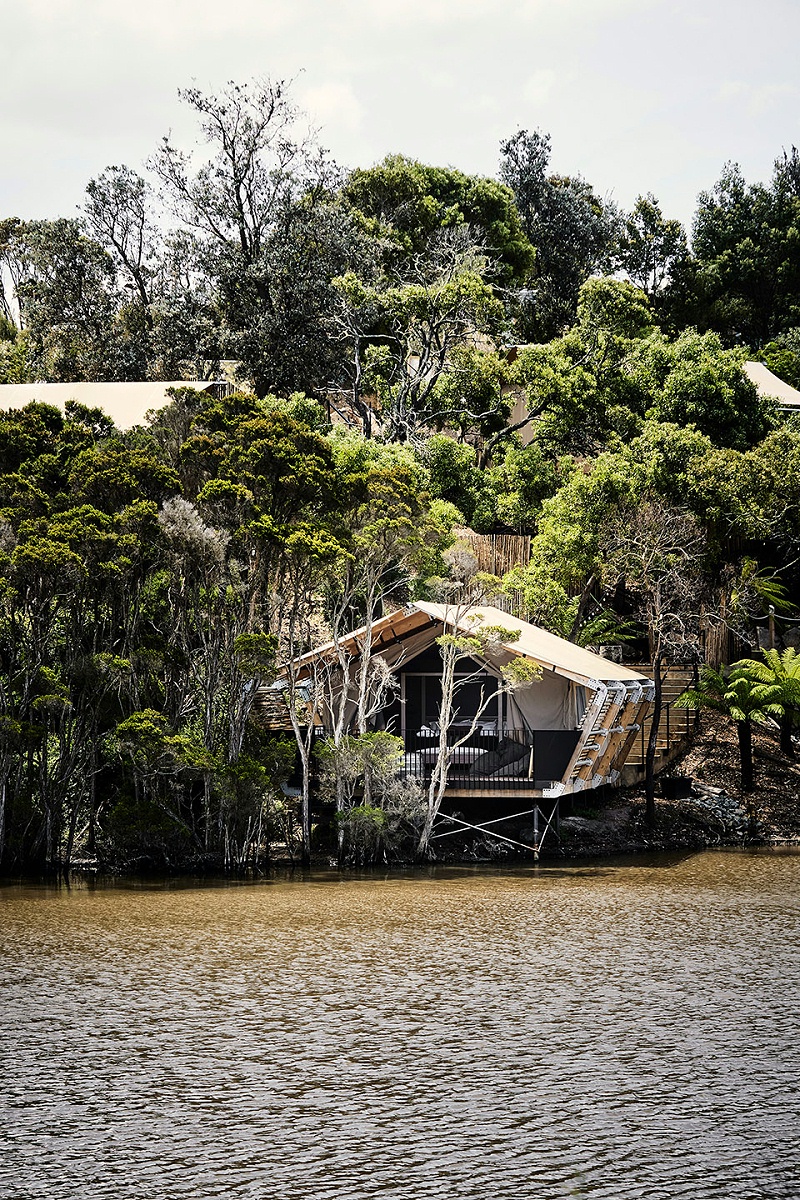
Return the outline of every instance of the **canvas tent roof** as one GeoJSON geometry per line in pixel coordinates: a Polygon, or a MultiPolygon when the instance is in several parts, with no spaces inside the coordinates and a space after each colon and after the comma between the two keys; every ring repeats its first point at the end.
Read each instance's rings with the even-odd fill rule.
{"type": "Polygon", "coordinates": [[[86,407],[102,409],[122,431],[144,422],[147,412],[165,407],[171,402],[168,389],[189,387],[204,392],[220,386],[211,381],[180,381],[148,382],[91,382],[12,384],[0,384],[0,410],[17,410],[34,401],[49,404],[63,411],[68,400],[75,400],[86,407]]]}
{"type": "MultiPolygon", "coordinates": [[[[474,611],[466,614],[459,626],[464,630],[483,626],[498,626],[518,632],[520,637],[503,648],[512,654],[520,654],[577,682],[584,683],[594,680],[605,682],[614,681],[635,681],[645,679],[641,674],[621,664],[615,663],[543,629],[514,617],[493,606],[477,605],[474,611]]],[[[416,607],[437,621],[453,620],[453,610],[446,606],[418,601],[416,607]]]]}
{"type": "Polygon", "coordinates": [[[764,363],[748,361],[743,364],[743,370],[748,377],[756,386],[760,395],[776,399],[780,407],[800,410],[800,392],[796,389],[772,373],[764,363]]]}
{"type": "MultiPolygon", "coordinates": [[[[476,618],[480,618],[478,625],[499,626],[519,633],[519,638],[502,648],[511,656],[521,654],[577,683],[624,681],[644,681],[645,677],[636,671],[595,654],[549,632],[488,605],[476,605],[473,611],[464,612],[458,625],[465,633],[476,627],[476,618]]],[[[453,625],[458,611],[451,606],[418,601],[374,624],[372,631],[372,654],[381,654],[391,667],[413,656],[432,641],[437,626],[446,622],[453,625]]],[[[299,664],[335,654],[335,645],[331,642],[303,656],[299,664]]],[[[351,633],[342,641],[355,647],[363,640],[366,630],[362,628],[351,633]]]]}

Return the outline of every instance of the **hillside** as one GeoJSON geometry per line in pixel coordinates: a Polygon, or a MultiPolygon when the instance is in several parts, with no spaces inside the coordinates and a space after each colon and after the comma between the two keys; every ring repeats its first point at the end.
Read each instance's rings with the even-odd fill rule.
{"type": "Polygon", "coordinates": [[[737,739],[734,725],[713,713],[703,713],[699,733],[689,751],[660,782],[656,828],[649,830],[644,819],[644,794],[641,788],[627,789],[601,808],[589,795],[583,810],[576,804],[575,816],[563,820],[561,852],[568,854],[602,854],[764,843],[777,844],[800,842],[800,760],[793,761],[780,752],[777,731],[754,726],[753,737],[757,788],[750,798],[740,792],[737,739]],[[664,779],[680,776],[691,780],[691,797],[677,800],[664,799],[664,779]]]}

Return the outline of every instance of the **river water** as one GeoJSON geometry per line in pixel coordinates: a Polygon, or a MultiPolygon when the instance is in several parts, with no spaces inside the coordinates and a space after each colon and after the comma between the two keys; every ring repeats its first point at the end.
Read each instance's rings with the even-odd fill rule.
{"type": "Polygon", "coordinates": [[[0,1182],[1,1200],[158,1200],[172,1197],[343,1200],[369,1198],[503,1200],[570,1197],[717,1200],[800,1198],[800,947],[800,854],[732,852],[616,863],[508,870],[445,870],[349,880],[330,876],[228,885],[7,886],[0,889],[0,980],[2,984],[0,1182]]]}

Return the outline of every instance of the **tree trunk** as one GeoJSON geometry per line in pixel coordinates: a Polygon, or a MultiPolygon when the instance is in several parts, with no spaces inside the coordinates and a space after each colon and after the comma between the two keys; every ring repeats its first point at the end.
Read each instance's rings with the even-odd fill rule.
{"type": "Polygon", "coordinates": [[[310,804],[307,781],[304,781],[303,795],[302,800],[302,838],[301,861],[301,868],[305,871],[309,870],[311,865],[311,837],[310,804]]]}
{"type": "Polygon", "coordinates": [[[430,856],[430,842],[436,818],[439,812],[447,784],[449,763],[448,735],[453,717],[452,711],[455,686],[455,671],[458,653],[453,645],[444,645],[440,648],[443,667],[441,679],[441,700],[439,708],[439,739],[437,759],[434,765],[428,791],[426,817],[417,847],[417,855],[422,858],[430,856]]]}
{"type": "Polygon", "coordinates": [[[210,848],[211,826],[211,804],[212,782],[211,773],[208,771],[203,771],[203,823],[204,827],[203,840],[204,853],[208,854],[210,848]]]}
{"type": "Polygon", "coordinates": [[[655,762],[662,709],[663,679],[662,669],[663,663],[661,654],[657,653],[653,660],[653,675],[655,688],[651,718],[651,724],[645,758],[645,777],[646,821],[651,827],[655,822],[655,762]]]}
{"type": "Polygon", "coordinates": [[[591,574],[585,584],[580,595],[578,607],[576,613],[569,635],[569,640],[574,640],[577,636],[583,623],[587,613],[596,581],[596,576],[591,574]]]}
{"type": "Polygon", "coordinates": [[[96,749],[97,741],[97,734],[96,727],[93,727],[90,737],[92,747],[89,780],[89,787],[88,806],[89,810],[88,821],[87,853],[93,858],[96,854],[97,816],[97,753],[96,749]]]}
{"type": "Polygon", "coordinates": [[[754,791],[754,777],[752,747],[752,729],[750,720],[737,721],[737,731],[739,746],[741,773],[741,787],[743,792],[748,793],[754,791]]]}
{"type": "Polygon", "coordinates": [[[2,870],[5,848],[5,822],[6,806],[7,784],[7,776],[5,767],[0,775],[0,870],[2,870]]]}

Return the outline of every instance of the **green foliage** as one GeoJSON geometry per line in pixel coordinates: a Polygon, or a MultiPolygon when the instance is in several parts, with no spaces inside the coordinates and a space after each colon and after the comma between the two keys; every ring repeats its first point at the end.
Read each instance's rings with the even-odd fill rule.
{"type": "Polygon", "coordinates": [[[579,610],[581,592],[588,581],[598,577],[602,562],[600,538],[612,514],[637,501],[644,486],[644,473],[641,466],[620,455],[601,454],[588,468],[576,466],[556,493],[542,504],[537,533],[532,540],[529,564],[513,569],[504,579],[504,589],[521,594],[523,607],[533,621],[562,636],[570,636],[579,610]]]}
{"type": "Polygon", "coordinates": [[[29,382],[31,373],[29,338],[25,332],[17,330],[0,313],[0,322],[5,322],[0,328],[0,384],[19,384],[29,382]]]}
{"type": "Polygon", "coordinates": [[[26,373],[48,380],[97,379],[114,378],[114,333],[115,287],[113,263],[103,249],[86,235],[78,219],[19,223],[5,249],[5,257],[17,282],[16,291],[30,364],[26,373]]]}
{"type": "Polygon", "coordinates": [[[149,798],[130,794],[120,796],[113,805],[105,821],[101,848],[108,861],[118,858],[131,865],[147,865],[161,868],[184,863],[196,848],[189,829],[186,824],[169,813],[149,798]]]}
{"type": "Polygon", "coordinates": [[[357,736],[346,736],[338,745],[329,739],[322,742],[318,749],[319,759],[325,768],[346,778],[351,786],[355,786],[368,773],[372,779],[373,791],[385,788],[396,776],[402,762],[404,747],[402,739],[386,732],[381,731],[357,736]]]}
{"type": "Polygon", "coordinates": [[[620,264],[633,284],[642,289],[651,300],[655,299],[668,283],[673,273],[685,260],[688,254],[685,231],[679,221],[665,219],[658,202],[652,193],[637,198],[632,211],[627,217],[620,245],[620,264]]]}
{"type": "Polygon", "coordinates": [[[439,240],[425,259],[414,263],[406,279],[392,286],[368,285],[352,272],[332,281],[340,296],[340,320],[347,332],[359,380],[353,396],[367,428],[373,412],[364,410],[363,395],[375,394],[375,413],[388,440],[408,441],[422,429],[451,424],[477,426],[505,411],[499,388],[500,362],[467,348],[468,341],[482,335],[489,338],[498,336],[504,323],[504,309],[487,280],[487,261],[465,233],[439,240]]]}
{"type": "Polygon", "coordinates": [[[655,318],[645,293],[630,283],[605,277],[588,280],[581,288],[578,299],[577,328],[582,342],[590,352],[594,362],[602,366],[618,364],[629,351],[631,342],[644,338],[655,329],[655,318]]]}
{"type": "Polygon", "coordinates": [[[687,708],[702,707],[728,715],[735,722],[762,721],[771,716],[781,717],[783,710],[780,700],[780,688],[773,682],[760,682],[754,675],[746,661],[742,660],[726,669],[718,670],[708,666],[701,668],[699,687],[687,689],[674,703],[676,707],[687,708]]]}
{"type": "Polygon", "coordinates": [[[650,343],[638,367],[652,401],[647,415],[653,419],[693,427],[708,436],[713,443],[745,450],[760,440],[776,424],[772,406],[760,397],[755,386],[744,374],[741,368],[743,356],[736,351],[724,350],[716,333],[699,334],[693,331],[684,331],[675,342],[668,344],[650,343]]]}
{"type": "Polygon", "coordinates": [[[532,424],[531,429],[537,443],[548,448],[551,454],[566,450],[585,450],[595,445],[605,426],[605,416],[595,376],[584,364],[585,356],[582,347],[578,348],[565,339],[545,345],[535,345],[524,348],[510,368],[509,377],[512,384],[521,393],[532,424]]]}
{"type": "Polygon", "coordinates": [[[345,736],[338,744],[328,738],[317,747],[323,794],[337,800],[337,824],[340,842],[340,861],[362,866],[377,862],[399,852],[403,844],[413,833],[414,822],[420,815],[421,801],[414,784],[399,778],[405,748],[402,739],[386,732],[381,731],[354,736],[345,736]]]}
{"type": "Polygon", "coordinates": [[[510,413],[509,397],[504,394],[503,387],[507,377],[506,363],[497,353],[479,349],[471,344],[461,344],[454,347],[445,371],[438,377],[431,396],[432,418],[438,428],[444,428],[463,436],[477,427],[485,435],[497,432],[506,428],[510,413]]]}
{"type": "Polygon", "coordinates": [[[796,388],[800,388],[800,326],[795,326],[782,333],[763,347],[759,357],[776,376],[796,388]]]}
{"type": "Polygon", "coordinates": [[[242,363],[260,396],[272,391],[319,390],[327,386],[338,362],[339,348],[327,318],[334,304],[330,279],[346,272],[354,261],[367,262],[372,248],[347,210],[332,194],[337,177],[325,158],[297,126],[298,114],[284,83],[258,80],[249,85],[227,84],[216,97],[190,87],[179,93],[197,120],[208,148],[208,159],[196,166],[186,153],[165,137],[153,161],[154,170],[183,218],[183,237],[190,255],[202,268],[210,295],[209,318],[217,308],[229,354],[242,363]]]}
{"type": "Polygon", "coordinates": [[[634,641],[641,635],[641,628],[636,621],[620,619],[611,609],[605,609],[592,615],[581,622],[574,634],[573,639],[577,645],[584,647],[598,647],[608,645],[623,645],[634,641]]]}
{"type": "Polygon", "coordinates": [[[351,171],[343,189],[343,197],[363,222],[370,234],[389,246],[384,262],[390,271],[402,274],[404,261],[425,251],[431,237],[442,230],[469,226],[493,261],[495,275],[505,281],[524,279],[533,261],[533,252],[523,230],[511,190],[495,180],[468,176],[455,169],[428,166],[400,155],[390,155],[375,167],[351,171]]]}
{"type": "Polygon", "coordinates": [[[479,469],[476,452],[472,446],[459,443],[446,435],[438,434],[430,437],[424,445],[421,457],[429,473],[431,494],[454,505],[462,522],[480,531],[491,529],[495,521],[494,508],[496,494],[491,485],[491,480],[479,469]]]}
{"type": "Polygon", "coordinates": [[[715,329],[727,345],[744,344],[759,347],[800,323],[800,259],[796,250],[800,236],[800,198],[796,183],[797,150],[793,150],[776,162],[770,184],[747,184],[738,164],[728,163],[713,188],[700,194],[694,225],[691,256],[674,275],[669,305],[674,323],[695,324],[702,330],[715,329]]]}
{"type": "Polygon", "coordinates": [[[276,656],[279,643],[274,635],[262,633],[243,633],[234,639],[234,651],[239,665],[244,675],[258,678],[263,683],[271,683],[274,679],[276,671],[276,656]]]}
{"type": "MultiPolygon", "coordinates": [[[[743,792],[752,792],[754,785],[751,733],[752,722],[763,723],[771,719],[781,721],[785,715],[786,681],[776,682],[774,677],[762,681],[763,674],[758,663],[755,672],[748,660],[743,660],[719,671],[707,665],[701,669],[698,686],[687,690],[673,702],[675,707],[708,709],[724,715],[736,723],[738,728],[741,768],[741,784],[743,792]]],[[[751,828],[755,825],[754,810],[751,810],[751,828]]]]}
{"type": "Polygon", "coordinates": [[[561,465],[537,441],[525,446],[511,445],[499,463],[485,472],[486,481],[491,489],[491,495],[496,498],[497,523],[521,533],[530,532],[535,529],[543,502],[555,493],[559,485],[561,465]]]}
{"type": "Polygon", "coordinates": [[[614,208],[597,197],[589,184],[578,175],[567,177],[547,174],[551,145],[549,135],[521,130],[501,144],[500,178],[514,193],[524,231],[536,250],[531,280],[520,293],[515,314],[520,340],[543,341],[558,336],[574,321],[580,288],[589,277],[612,267],[619,235],[619,216],[614,208]]]}
{"type": "Polygon", "coordinates": [[[780,688],[780,702],[784,708],[798,708],[800,704],[800,653],[791,646],[782,651],[772,648],[763,651],[763,660],[747,659],[740,660],[735,664],[736,668],[746,672],[755,680],[766,685],[771,685],[780,688]]]}

